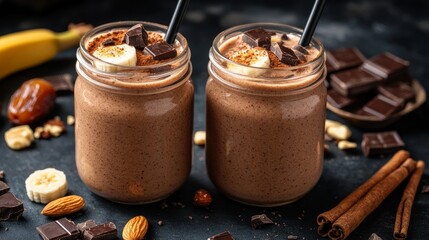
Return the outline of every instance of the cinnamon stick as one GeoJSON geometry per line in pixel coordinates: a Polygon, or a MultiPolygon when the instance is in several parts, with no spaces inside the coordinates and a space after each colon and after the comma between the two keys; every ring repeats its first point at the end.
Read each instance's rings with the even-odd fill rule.
{"type": "Polygon", "coordinates": [[[417,162],[416,169],[412,175],[405,189],[398,208],[397,210],[394,229],[394,239],[398,240],[402,240],[407,238],[407,234],[408,228],[410,221],[411,211],[418,185],[422,176],[425,165],[424,161],[421,160],[417,162]]]}
{"type": "Polygon", "coordinates": [[[383,166],[369,179],[350,194],[344,199],[335,207],[330,210],[320,214],[317,218],[317,222],[319,226],[318,231],[319,235],[324,237],[328,235],[329,230],[332,228],[332,224],[342,215],[348,210],[357,202],[373,187],[396,169],[402,165],[410,155],[409,152],[404,150],[400,150],[383,166]]]}
{"type": "Polygon", "coordinates": [[[349,236],[352,231],[359,226],[362,221],[374,210],[378,207],[385,198],[402,182],[407,176],[413,172],[416,166],[416,162],[409,157],[402,165],[377,184],[362,198],[332,224],[332,229],[328,233],[329,237],[334,240],[342,240],[349,236]]]}

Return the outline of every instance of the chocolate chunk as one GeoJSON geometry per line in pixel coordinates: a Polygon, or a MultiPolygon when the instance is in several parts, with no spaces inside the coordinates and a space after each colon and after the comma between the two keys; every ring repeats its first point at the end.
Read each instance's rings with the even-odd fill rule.
{"type": "Polygon", "coordinates": [[[156,43],[152,45],[147,46],[144,50],[144,53],[152,56],[154,60],[165,60],[171,58],[173,58],[177,56],[177,52],[175,48],[166,42],[159,42],[161,43],[156,43]]]}
{"type": "Polygon", "coordinates": [[[363,106],[362,110],[370,115],[375,116],[381,119],[385,119],[392,115],[394,113],[402,109],[403,105],[403,102],[397,102],[384,96],[380,94],[376,96],[366,104],[363,106]]]}
{"type": "Polygon", "coordinates": [[[68,93],[70,93],[74,91],[74,88],[72,80],[72,75],[67,73],[65,74],[64,74],[49,76],[44,77],[42,78],[52,84],[57,94],[68,93]]]}
{"type": "Polygon", "coordinates": [[[290,235],[288,235],[287,239],[290,240],[297,240],[298,238],[298,236],[290,235]]]}
{"type": "Polygon", "coordinates": [[[287,34],[282,34],[281,39],[284,40],[289,40],[289,38],[287,34]]]}
{"type": "Polygon", "coordinates": [[[61,219],[42,225],[36,228],[36,229],[40,235],[44,240],[69,240],[80,239],[80,233],[75,224],[71,221],[66,218],[61,218],[61,219]]]}
{"type": "Polygon", "coordinates": [[[2,195],[9,191],[10,189],[10,187],[4,182],[0,180],[0,195],[2,195]]]}
{"type": "Polygon", "coordinates": [[[305,55],[308,55],[309,53],[305,48],[299,45],[294,45],[292,48],[292,49],[301,53],[305,55]]]}
{"type": "Polygon", "coordinates": [[[271,37],[269,33],[263,29],[262,28],[258,28],[258,29],[249,30],[243,34],[242,39],[244,42],[248,44],[252,47],[262,47],[267,49],[268,50],[270,49],[271,41],[271,37]]]}
{"type": "Polygon", "coordinates": [[[404,148],[404,143],[396,131],[389,131],[387,132],[371,133],[367,133],[363,134],[362,146],[362,150],[365,156],[380,155],[385,154],[392,153],[404,148]]]}
{"type": "Polygon", "coordinates": [[[133,46],[139,49],[143,49],[147,46],[148,42],[148,34],[145,30],[143,24],[137,24],[133,26],[126,32],[126,33],[124,37],[125,43],[131,46],[133,46]]]}
{"type": "MultiPolygon", "coordinates": [[[[4,171],[4,170],[0,170],[0,180],[4,180],[4,174],[5,176],[4,171]]],[[[0,108],[0,110],[1,110],[1,109],[0,108]]]]}
{"type": "Polygon", "coordinates": [[[363,55],[358,49],[354,48],[340,48],[327,52],[326,57],[327,62],[331,64],[335,71],[338,71],[347,69],[355,67],[360,65],[365,61],[365,57],[363,55]]]}
{"type": "Polygon", "coordinates": [[[77,224],[77,228],[80,232],[84,232],[86,230],[93,227],[97,226],[96,222],[93,220],[87,220],[87,221],[80,223],[77,224]]]}
{"type": "Polygon", "coordinates": [[[102,43],[103,46],[111,46],[115,45],[115,43],[112,39],[108,39],[103,42],[102,43]]]}
{"type": "Polygon", "coordinates": [[[234,239],[229,231],[225,231],[225,232],[220,233],[208,238],[208,240],[234,240],[234,239]]]}
{"type": "Polygon", "coordinates": [[[404,82],[398,81],[396,81],[392,83],[383,84],[377,87],[378,92],[393,100],[397,102],[403,102],[404,104],[410,101],[414,101],[416,96],[415,92],[411,86],[404,82]]]}
{"type": "Polygon", "coordinates": [[[361,66],[366,70],[385,79],[393,80],[394,79],[406,78],[408,75],[408,70],[409,62],[402,59],[390,53],[382,53],[368,60],[361,66]]]}
{"type": "Polygon", "coordinates": [[[284,46],[280,43],[273,43],[271,46],[271,52],[273,52],[282,63],[287,64],[293,66],[297,65],[299,61],[293,50],[289,48],[284,46]]]}
{"type": "Polygon", "coordinates": [[[18,199],[10,192],[7,192],[1,195],[0,196],[0,221],[9,220],[18,220],[19,218],[22,214],[24,210],[23,203],[18,199]]]}
{"type": "Polygon", "coordinates": [[[333,107],[341,109],[344,109],[352,107],[358,103],[358,98],[348,97],[346,97],[342,95],[335,90],[333,89],[329,89],[331,90],[328,90],[327,100],[329,104],[331,104],[333,107]]]}
{"type": "Polygon", "coordinates": [[[84,231],[83,232],[83,240],[110,240],[117,239],[117,229],[114,223],[110,222],[102,224],[89,228],[84,231]]]}
{"type": "Polygon", "coordinates": [[[267,31],[267,33],[271,36],[277,35],[276,34],[276,32],[272,31],[267,31]]]}
{"type": "Polygon", "coordinates": [[[421,193],[429,193],[429,185],[424,185],[422,188],[421,193]]]}
{"type": "Polygon", "coordinates": [[[381,78],[377,76],[367,72],[359,68],[355,68],[353,69],[345,70],[340,72],[331,74],[331,85],[333,88],[344,96],[355,96],[369,91],[375,88],[382,80],[381,78]]]}
{"type": "Polygon", "coordinates": [[[293,50],[296,56],[301,63],[305,63],[307,60],[305,56],[305,55],[298,51],[297,50],[293,50]]]}
{"type": "Polygon", "coordinates": [[[375,233],[372,233],[368,240],[384,240],[375,233]]]}
{"type": "Polygon", "coordinates": [[[260,227],[265,225],[269,225],[273,224],[273,221],[264,214],[259,214],[261,215],[253,215],[251,218],[251,224],[252,228],[256,229],[260,227]]]}

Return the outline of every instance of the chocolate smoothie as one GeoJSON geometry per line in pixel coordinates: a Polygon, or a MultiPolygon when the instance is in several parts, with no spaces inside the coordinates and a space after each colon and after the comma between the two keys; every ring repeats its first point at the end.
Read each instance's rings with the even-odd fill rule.
{"type": "Polygon", "coordinates": [[[215,40],[211,50],[209,68],[210,77],[206,89],[206,129],[207,133],[206,146],[206,159],[208,174],[217,188],[230,198],[243,203],[259,206],[274,206],[281,205],[297,200],[310,190],[317,182],[322,172],[323,162],[325,106],[326,102],[326,90],[323,83],[325,72],[323,46],[317,41],[313,41],[311,45],[303,49],[298,47],[299,35],[284,25],[263,26],[270,36],[268,45],[258,44],[265,35],[259,34],[255,46],[246,37],[244,31],[258,29],[257,25],[243,25],[223,32],[215,40]],[[253,67],[252,63],[264,62],[265,53],[269,59],[265,67],[253,67]],[[283,55],[275,52],[274,44],[281,44],[283,55]],[[256,55],[252,52],[255,48],[260,49],[256,55]],[[292,59],[283,59],[288,56],[292,59]]]}
{"type": "MultiPolygon", "coordinates": [[[[112,201],[130,204],[148,203],[168,197],[184,183],[190,173],[192,156],[193,85],[190,78],[191,73],[190,54],[185,38],[179,34],[175,44],[170,46],[175,52],[175,57],[160,58],[159,52],[152,55],[147,51],[155,43],[163,43],[164,26],[151,23],[142,23],[147,30],[147,42],[145,47],[135,46],[136,56],[135,66],[119,66],[120,64],[109,64],[107,60],[96,58],[95,51],[104,51],[103,48],[124,44],[127,32],[136,22],[119,22],[98,27],[83,40],[77,55],[78,59],[77,68],[78,76],[75,86],[76,148],[76,163],[79,176],[91,191],[112,201]]],[[[124,46],[124,51],[128,51],[130,47],[124,46]]],[[[165,51],[172,53],[171,48],[165,51]]],[[[133,46],[134,42],[128,41],[133,46]]]]}

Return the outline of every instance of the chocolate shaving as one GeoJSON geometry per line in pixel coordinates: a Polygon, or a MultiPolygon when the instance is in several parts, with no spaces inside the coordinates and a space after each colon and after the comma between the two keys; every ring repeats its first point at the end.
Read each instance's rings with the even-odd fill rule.
{"type": "Polygon", "coordinates": [[[80,233],[76,226],[73,222],[66,218],[61,218],[61,219],[42,225],[36,228],[36,229],[41,237],[45,240],[67,239],[68,240],[80,239],[80,233]]]}

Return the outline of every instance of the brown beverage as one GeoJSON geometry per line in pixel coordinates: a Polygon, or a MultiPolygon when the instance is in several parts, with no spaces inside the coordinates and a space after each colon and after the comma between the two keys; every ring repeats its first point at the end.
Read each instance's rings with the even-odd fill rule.
{"type": "Polygon", "coordinates": [[[219,190],[234,200],[251,205],[262,206],[274,206],[281,205],[297,200],[310,190],[317,182],[322,172],[323,163],[326,90],[323,82],[326,75],[324,51],[322,44],[315,38],[305,50],[296,48],[301,30],[286,25],[274,24],[248,24],[228,29],[217,36],[210,51],[209,76],[206,88],[206,129],[207,133],[206,148],[206,161],[209,177],[219,190]],[[245,32],[260,28],[265,29],[250,33],[245,32]],[[266,39],[268,33],[268,46],[266,39]]]}
{"type": "MultiPolygon", "coordinates": [[[[153,202],[167,197],[182,185],[190,173],[192,154],[193,86],[190,78],[192,70],[190,59],[190,52],[185,38],[179,33],[173,47],[178,52],[176,57],[159,60],[137,48],[126,46],[118,49],[125,51],[131,50],[135,51],[136,57],[133,63],[137,66],[122,66],[131,62],[128,55],[113,60],[124,64],[113,64],[95,57],[96,51],[111,46],[123,46],[123,38],[127,30],[138,22],[119,22],[99,26],[85,36],[77,53],[78,61],[76,67],[78,74],[75,87],[76,145],[76,163],[79,176],[92,192],[113,201],[130,204],[136,204],[153,202]]],[[[144,22],[143,24],[148,33],[148,46],[162,41],[166,26],[144,22]]]]}

